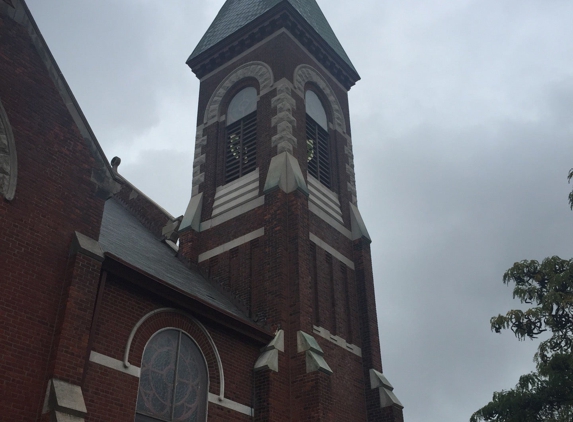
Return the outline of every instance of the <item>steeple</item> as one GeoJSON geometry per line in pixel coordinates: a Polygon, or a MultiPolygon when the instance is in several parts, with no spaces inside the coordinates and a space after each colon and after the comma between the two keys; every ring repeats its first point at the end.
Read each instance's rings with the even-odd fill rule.
{"type": "Polygon", "coordinates": [[[260,25],[264,23],[262,31],[265,36],[284,27],[291,29],[295,26],[300,26],[292,33],[311,51],[313,55],[321,61],[326,53],[346,71],[348,80],[351,87],[359,78],[358,73],[335,34],[319,6],[315,0],[227,0],[199,43],[189,58],[187,62],[197,74],[197,65],[207,56],[211,56],[218,50],[228,47],[233,51],[226,52],[225,57],[232,56],[250,44],[248,40],[239,40],[241,36],[248,35],[251,40],[259,39],[261,35],[252,36],[254,31],[261,30],[260,25]],[[317,44],[322,44],[319,48],[317,44]]]}
{"type": "Polygon", "coordinates": [[[252,319],[276,333],[276,339],[263,349],[255,364],[255,421],[375,421],[402,422],[402,407],[382,372],[368,231],[358,209],[347,90],[360,78],[315,0],[227,0],[187,62],[201,82],[191,200],[179,230],[179,255],[205,273],[209,279],[234,296],[252,319]]]}

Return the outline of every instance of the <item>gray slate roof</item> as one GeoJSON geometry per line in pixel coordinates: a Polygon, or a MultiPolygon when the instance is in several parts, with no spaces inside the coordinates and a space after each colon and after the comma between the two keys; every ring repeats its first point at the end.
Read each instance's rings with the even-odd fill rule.
{"type": "Polygon", "coordinates": [[[213,286],[204,277],[188,268],[176,258],[175,253],[169,246],[159,240],[150,232],[128,211],[114,199],[109,199],[105,205],[99,241],[104,251],[112,254],[135,267],[185,292],[234,315],[245,321],[249,321],[246,315],[239,309],[222,293],[213,286]]]}
{"type": "Polygon", "coordinates": [[[189,58],[189,61],[248,24],[281,2],[285,1],[291,4],[300,14],[335,51],[352,69],[356,71],[350,60],[315,0],[227,0],[221,9],[213,22],[189,58]]]}

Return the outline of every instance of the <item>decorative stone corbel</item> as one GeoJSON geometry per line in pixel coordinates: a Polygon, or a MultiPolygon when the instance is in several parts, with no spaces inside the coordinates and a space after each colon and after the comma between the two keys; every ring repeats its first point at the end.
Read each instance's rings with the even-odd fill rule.
{"type": "Polygon", "coordinates": [[[101,262],[104,260],[104,254],[103,250],[98,242],[76,231],[74,236],[70,250],[70,254],[73,255],[80,253],[101,262]]]}
{"type": "Polygon", "coordinates": [[[75,385],[56,379],[51,379],[48,384],[43,412],[45,414],[51,412],[53,421],[60,422],[83,422],[87,414],[87,409],[84,400],[82,391],[80,386],[75,385]]]}
{"type": "Polygon", "coordinates": [[[307,373],[318,371],[331,375],[333,372],[332,370],[323,357],[324,353],[322,349],[314,337],[300,330],[297,334],[297,350],[299,353],[306,352],[306,369],[307,373]]]}
{"type": "Polygon", "coordinates": [[[264,190],[265,194],[277,188],[279,188],[286,193],[290,193],[296,190],[301,190],[307,197],[309,194],[308,188],[305,181],[298,161],[289,153],[285,151],[272,158],[265,183],[264,190]]]}
{"type": "Polygon", "coordinates": [[[366,226],[360,213],[358,209],[354,204],[350,203],[351,219],[352,236],[352,240],[356,240],[364,237],[366,239],[371,242],[370,236],[366,228],[366,226]]]}
{"type": "Polygon", "coordinates": [[[370,377],[371,389],[378,389],[380,396],[380,402],[381,408],[392,406],[404,407],[402,404],[393,392],[394,388],[391,384],[383,374],[371,368],[370,373],[370,377]]]}
{"type": "Polygon", "coordinates": [[[192,196],[188,206],[178,230],[180,233],[188,230],[192,229],[198,232],[200,231],[201,216],[201,212],[203,203],[203,193],[201,192],[196,195],[192,196]]]}
{"type": "Polygon", "coordinates": [[[255,364],[254,369],[255,371],[259,371],[268,369],[275,372],[279,372],[278,352],[284,352],[284,330],[278,330],[274,338],[268,345],[261,349],[261,354],[255,364]]]}

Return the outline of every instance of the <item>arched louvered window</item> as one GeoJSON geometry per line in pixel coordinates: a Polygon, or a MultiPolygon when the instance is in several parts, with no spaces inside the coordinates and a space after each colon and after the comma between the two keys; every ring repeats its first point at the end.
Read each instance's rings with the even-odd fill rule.
{"type": "Polygon", "coordinates": [[[9,201],[14,199],[17,177],[17,164],[15,144],[13,135],[9,121],[6,113],[1,102],[0,103],[0,200],[2,196],[9,201]]]}
{"type": "Polygon", "coordinates": [[[225,172],[225,183],[228,183],[241,177],[256,169],[256,146],[257,124],[257,90],[253,87],[247,87],[236,94],[231,101],[227,110],[226,133],[225,172]]]}
{"type": "Polygon", "coordinates": [[[208,391],[208,378],[206,365],[201,351],[192,339],[180,330],[168,329],[159,332],[152,337],[145,349],[142,361],[135,422],[154,422],[158,421],[173,422],[206,422],[208,391]]]}
{"type": "Polygon", "coordinates": [[[327,116],[322,103],[316,93],[311,90],[307,90],[305,94],[306,114],[306,124],[308,172],[317,179],[324,185],[329,188],[331,187],[330,144],[329,146],[327,116]]]}

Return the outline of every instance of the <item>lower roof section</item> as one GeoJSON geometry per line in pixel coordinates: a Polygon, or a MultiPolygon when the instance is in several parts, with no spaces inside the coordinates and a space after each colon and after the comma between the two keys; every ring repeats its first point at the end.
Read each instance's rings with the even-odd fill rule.
{"type": "Polygon", "coordinates": [[[267,341],[270,333],[258,326],[222,291],[198,272],[191,269],[178,259],[174,250],[158,239],[139,222],[133,215],[114,199],[109,199],[105,205],[100,234],[99,242],[104,251],[108,261],[105,267],[129,280],[174,302],[194,301],[194,309],[216,320],[234,320],[239,331],[247,332],[263,341],[267,341]],[[241,330],[239,325],[245,326],[241,330]]]}

